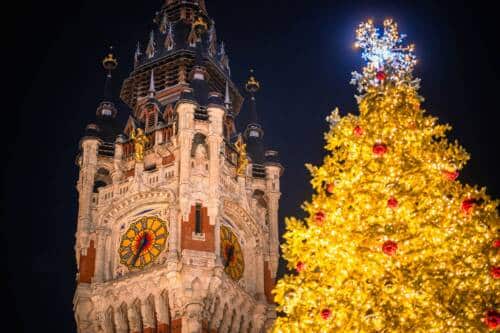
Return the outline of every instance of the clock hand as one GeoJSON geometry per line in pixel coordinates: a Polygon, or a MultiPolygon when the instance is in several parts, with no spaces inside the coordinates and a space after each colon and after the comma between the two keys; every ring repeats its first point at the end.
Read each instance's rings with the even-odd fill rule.
{"type": "Polygon", "coordinates": [[[136,254],[135,255],[132,261],[132,265],[134,266],[139,257],[147,242],[147,236],[146,238],[145,234],[141,240],[139,247],[136,254]]]}
{"type": "Polygon", "coordinates": [[[227,250],[226,254],[227,252],[227,259],[225,265],[225,267],[228,267],[234,255],[234,249],[235,248],[231,247],[227,250]]]}

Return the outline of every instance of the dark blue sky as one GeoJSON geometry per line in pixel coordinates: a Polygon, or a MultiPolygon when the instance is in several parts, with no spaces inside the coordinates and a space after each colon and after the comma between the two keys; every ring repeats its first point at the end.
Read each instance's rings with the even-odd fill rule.
{"type": "MultiPolygon", "coordinates": [[[[495,47],[498,36],[495,13],[485,2],[437,1],[348,1],[320,0],[310,1],[259,0],[247,1],[207,0],[208,11],[216,21],[218,37],[226,42],[235,83],[242,85],[251,67],[263,85],[258,97],[258,111],[263,122],[268,146],[279,150],[286,170],[282,186],[283,191],[281,217],[301,214],[300,204],[310,197],[309,177],[304,167],[305,162],[320,163],[323,155],[323,133],[327,128],[324,119],[335,106],[339,106],[342,113],[355,112],[354,87],[349,85],[350,72],[361,67],[360,54],[352,49],[355,29],[360,21],[370,18],[380,22],[387,17],[393,17],[415,45],[420,62],[416,70],[423,81],[421,93],[426,99],[424,106],[430,113],[453,125],[451,137],[459,139],[473,157],[461,178],[467,182],[487,186],[492,195],[500,198],[500,180],[496,158],[498,151],[498,99],[499,73],[495,47]]],[[[31,332],[35,330],[58,332],[74,332],[72,309],[75,270],[73,249],[77,204],[75,187],[77,172],[74,162],[80,137],[85,125],[93,118],[102,93],[103,79],[100,61],[110,44],[114,45],[120,62],[115,81],[115,92],[132,67],[132,56],[136,42],[147,38],[154,12],[161,6],[161,0],[137,1],[25,1],[8,14],[11,20],[3,46],[5,81],[11,87],[5,95],[9,106],[3,108],[3,156],[1,212],[3,258],[1,284],[6,289],[2,298],[8,305],[8,321],[15,332],[31,332]]],[[[239,129],[246,122],[243,109],[239,129]]],[[[126,111],[119,116],[126,119],[126,111]]]]}

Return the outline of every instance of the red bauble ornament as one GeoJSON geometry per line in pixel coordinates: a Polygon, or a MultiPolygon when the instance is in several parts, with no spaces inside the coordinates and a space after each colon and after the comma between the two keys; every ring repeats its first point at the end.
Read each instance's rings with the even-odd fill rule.
{"type": "Polygon", "coordinates": [[[321,312],[321,317],[325,320],[327,320],[331,318],[332,313],[330,309],[323,309],[321,312]]]}
{"type": "Polygon", "coordinates": [[[384,253],[390,256],[393,256],[396,252],[398,248],[398,244],[396,242],[392,241],[388,240],[390,241],[386,241],[382,246],[382,249],[384,253]]]}
{"type": "Polygon", "coordinates": [[[464,214],[469,215],[472,211],[476,202],[476,199],[472,198],[468,199],[467,199],[462,202],[461,209],[464,214]]]}
{"type": "Polygon", "coordinates": [[[325,214],[323,211],[320,211],[315,214],[314,219],[316,223],[316,224],[320,226],[324,224],[325,219],[326,215],[325,214]]]}
{"type": "Polygon", "coordinates": [[[383,143],[378,143],[374,145],[372,151],[373,149],[373,153],[378,156],[383,156],[388,150],[387,146],[383,143]]]}
{"type": "Polygon", "coordinates": [[[443,176],[448,180],[453,181],[457,179],[459,175],[459,172],[457,171],[443,171],[443,176]]]}
{"type": "Polygon", "coordinates": [[[491,329],[495,329],[499,327],[500,327],[500,313],[494,310],[491,310],[487,312],[485,317],[484,320],[485,324],[491,329]]]}
{"type": "Polygon", "coordinates": [[[334,186],[335,188],[334,184],[330,183],[331,184],[328,184],[326,189],[329,194],[332,194],[334,191],[334,186]]]}
{"type": "Polygon", "coordinates": [[[376,78],[380,81],[381,81],[385,80],[387,75],[386,74],[384,71],[378,71],[376,74],[376,78]]]}
{"type": "Polygon", "coordinates": [[[306,265],[302,262],[298,262],[296,265],[296,269],[298,273],[299,271],[299,273],[304,270],[305,266],[306,265]]]}
{"type": "Polygon", "coordinates": [[[353,132],[356,137],[360,137],[364,134],[364,130],[359,126],[356,126],[353,131],[353,132]]]}
{"type": "Polygon", "coordinates": [[[495,248],[500,248],[500,239],[498,239],[494,241],[492,245],[494,249],[495,248]]]}
{"type": "Polygon", "coordinates": [[[495,279],[500,279],[500,266],[495,266],[497,267],[492,267],[490,270],[490,272],[491,276],[495,279]]]}
{"type": "Polygon", "coordinates": [[[396,198],[392,197],[388,200],[388,202],[387,203],[388,207],[392,209],[396,209],[398,206],[398,200],[396,198]]]}

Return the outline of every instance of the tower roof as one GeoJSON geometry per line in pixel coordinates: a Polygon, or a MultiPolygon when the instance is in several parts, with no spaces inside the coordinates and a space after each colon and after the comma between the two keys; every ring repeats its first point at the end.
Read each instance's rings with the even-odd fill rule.
{"type": "Polygon", "coordinates": [[[114,99],[112,93],[112,73],[118,65],[118,62],[113,53],[111,48],[109,52],[102,62],[102,65],[106,72],[103,97],[97,108],[95,121],[87,125],[85,132],[85,136],[97,137],[106,143],[113,143],[120,132],[118,124],[116,120],[117,110],[114,103],[114,99]]]}
{"type": "Polygon", "coordinates": [[[149,73],[154,67],[156,77],[156,96],[160,102],[169,103],[180,99],[182,91],[188,87],[192,88],[195,95],[199,96],[202,101],[208,99],[208,92],[215,92],[224,94],[227,80],[229,82],[229,92],[234,114],[237,115],[244,99],[231,81],[228,55],[224,46],[218,41],[214,21],[209,17],[203,0],[166,0],[164,4],[154,17],[155,26],[142,43],[145,47],[138,46],[134,53],[134,69],[123,85],[121,93],[121,98],[134,112],[138,112],[138,106],[142,103],[141,99],[149,96],[149,73]],[[196,92],[197,87],[193,86],[193,72],[196,67],[205,67],[205,75],[206,91],[196,92]]]}

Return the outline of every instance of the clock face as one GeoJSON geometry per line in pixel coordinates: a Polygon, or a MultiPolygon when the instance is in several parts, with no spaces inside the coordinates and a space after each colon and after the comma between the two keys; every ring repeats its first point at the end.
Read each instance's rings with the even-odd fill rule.
{"type": "Polygon", "coordinates": [[[142,269],[154,262],[154,261],[166,247],[168,234],[166,223],[157,217],[144,217],[131,224],[128,230],[122,235],[119,251],[120,260],[123,265],[127,266],[130,270],[137,269],[142,269]]]}
{"type": "Polygon", "coordinates": [[[242,278],[244,270],[244,260],[242,250],[237,238],[230,228],[221,225],[221,253],[223,261],[224,266],[224,270],[233,280],[238,281],[242,278]]]}

